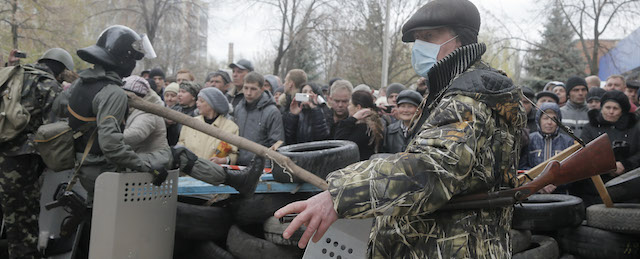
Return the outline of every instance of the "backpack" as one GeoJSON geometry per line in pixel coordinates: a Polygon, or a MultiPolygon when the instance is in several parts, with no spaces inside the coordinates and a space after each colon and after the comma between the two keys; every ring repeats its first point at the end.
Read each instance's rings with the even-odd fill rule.
{"type": "Polygon", "coordinates": [[[27,109],[21,104],[21,97],[23,85],[24,73],[24,68],[21,66],[12,66],[0,69],[0,93],[3,97],[0,101],[0,144],[11,140],[23,131],[27,126],[31,116],[27,109]]]}

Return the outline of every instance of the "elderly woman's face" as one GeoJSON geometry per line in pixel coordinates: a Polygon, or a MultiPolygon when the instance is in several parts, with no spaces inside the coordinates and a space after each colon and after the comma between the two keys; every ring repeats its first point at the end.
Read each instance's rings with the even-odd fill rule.
{"type": "Polygon", "coordinates": [[[616,122],[620,118],[622,114],[622,110],[620,105],[616,102],[612,101],[607,101],[606,103],[602,104],[601,111],[601,113],[604,119],[609,122],[616,122]]]}
{"type": "Polygon", "coordinates": [[[209,115],[213,110],[211,106],[207,103],[203,97],[198,97],[196,104],[197,107],[200,113],[201,114],[205,115],[209,115]]]}

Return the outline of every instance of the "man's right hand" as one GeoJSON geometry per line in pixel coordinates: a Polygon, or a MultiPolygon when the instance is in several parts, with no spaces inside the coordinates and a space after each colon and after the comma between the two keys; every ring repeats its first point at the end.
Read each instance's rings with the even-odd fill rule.
{"type": "Polygon", "coordinates": [[[313,235],[313,242],[318,242],[333,223],[338,219],[338,215],[333,205],[333,201],[329,191],[324,191],[304,201],[300,201],[292,203],[276,211],[274,215],[277,218],[281,218],[288,214],[299,213],[293,220],[284,232],[283,237],[288,240],[301,225],[306,225],[307,227],[297,246],[304,249],[313,235]]]}
{"type": "Polygon", "coordinates": [[[156,168],[151,168],[149,173],[151,173],[153,177],[152,182],[153,185],[158,186],[162,185],[162,184],[166,179],[168,177],[168,173],[166,169],[163,167],[158,167],[156,168]]]}

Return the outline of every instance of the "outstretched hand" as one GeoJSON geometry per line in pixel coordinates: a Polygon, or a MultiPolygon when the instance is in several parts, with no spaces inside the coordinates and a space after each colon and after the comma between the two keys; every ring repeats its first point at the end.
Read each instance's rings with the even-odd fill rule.
{"type": "Polygon", "coordinates": [[[306,226],[306,230],[302,236],[297,246],[304,249],[313,235],[313,242],[318,242],[333,223],[338,219],[338,215],[333,206],[333,202],[330,194],[327,190],[304,201],[300,201],[289,204],[275,212],[274,216],[277,218],[281,218],[288,214],[299,213],[293,220],[283,233],[284,239],[289,239],[298,228],[303,224],[306,226]]]}

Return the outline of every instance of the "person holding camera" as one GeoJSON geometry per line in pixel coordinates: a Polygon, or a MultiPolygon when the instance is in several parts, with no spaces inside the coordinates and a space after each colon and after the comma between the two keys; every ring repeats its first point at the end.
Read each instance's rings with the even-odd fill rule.
{"type": "Polygon", "coordinates": [[[301,92],[296,94],[293,101],[291,102],[289,112],[284,113],[283,119],[285,134],[285,141],[286,145],[315,141],[325,140],[329,138],[330,131],[325,118],[325,112],[330,112],[323,109],[328,109],[322,96],[320,87],[314,83],[308,83],[302,87],[301,92]]]}

